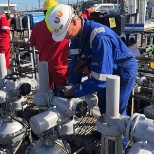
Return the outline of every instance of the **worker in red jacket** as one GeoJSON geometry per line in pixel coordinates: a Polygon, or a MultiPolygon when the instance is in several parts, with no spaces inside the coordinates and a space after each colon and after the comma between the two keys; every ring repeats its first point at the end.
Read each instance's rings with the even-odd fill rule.
{"type": "MultiPolygon", "coordinates": [[[[46,25],[45,20],[44,20],[33,26],[32,31],[30,39],[30,43],[35,46],[36,46],[39,52],[39,61],[46,61],[48,62],[49,82],[49,88],[52,89],[53,84],[54,86],[54,87],[58,88],[68,81],[68,56],[69,44],[67,39],[64,39],[60,42],[56,42],[52,39],[52,35],[48,29],[46,25]]],[[[52,6],[56,4],[59,4],[54,0],[45,0],[43,8],[44,14],[45,15],[48,9],[52,6]]],[[[87,17],[91,16],[90,15],[90,12],[94,11],[90,8],[90,9],[83,13],[82,16],[87,17]]]]}
{"type": "Polygon", "coordinates": [[[10,28],[9,23],[5,15],[4,15],[0,13],[0,53],[4,53],[5,54],[6,62],[6,68],[9,69],[10,67],[10,28]]]}
{"type": "MultiPolygon", "coordinates": [[[[49,31],[44,20],[35,25],[32,29],[32,31],[30,39],[30,43],[35,46],[36,46],[39,52],[39,61],[47,61],[48,63],[49,81],[49,88],[52,89],[53,84],[56,88],[61,87],[62,84],[66,82],[67,82],[68,74],[68,50],[69,46],[68,41],[69,40],[65,39],[60,42],[56,42],[52,39],[52,35],[49,31]]],[[[57,4],[58,3],[54,0],[45,0],[43,8],[44,14],[46,14],[47,10],[53,5],[57,4]]]]}

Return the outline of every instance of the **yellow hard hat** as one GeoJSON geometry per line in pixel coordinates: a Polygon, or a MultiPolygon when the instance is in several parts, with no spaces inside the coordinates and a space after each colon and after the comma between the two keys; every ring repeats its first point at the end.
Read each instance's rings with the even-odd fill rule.
{"type": "Polygon", "coordinates": [[[150,68],[154,69],[154,62],[150,62],[150,68]]]}
{"type": "Polygon", "coordinates": [[[52,6],[58,4],[56,1],[57,0],[45,0],[42,10],[47,10],[52,6]]]}

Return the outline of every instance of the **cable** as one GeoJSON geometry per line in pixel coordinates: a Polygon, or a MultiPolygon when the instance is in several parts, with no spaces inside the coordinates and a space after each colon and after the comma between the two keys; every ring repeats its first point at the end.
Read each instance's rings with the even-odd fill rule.
{"type": "Polygon", "coordinates": [[[19,120],[18,118],[14,116],[7,112],[6,112],[10,117],[21,124],[27,129],[28,129],[28,125],[19,120]]]}
{"type": "Polygon", "coordinates": [[[6,112],[11,118],[23,125],[26,129],[26,133],[24,134],[27,134],[28,131],[28,136],[30,143],[34,142],[33,141],[33,139],[31,133],[31,129],[29,129],[29,132],[28,129],[28,125],[19,120],[17,117],[11,115],[10,113],[6,112]]]}
{"type": "Polygon", "coordinates": [[[53,140],[51,138],[48,134],[47,136],[51,142],[58,146],[63,152],[64,154],[68,154],[67,150],[59,144],[57,143],[53,140]]]}

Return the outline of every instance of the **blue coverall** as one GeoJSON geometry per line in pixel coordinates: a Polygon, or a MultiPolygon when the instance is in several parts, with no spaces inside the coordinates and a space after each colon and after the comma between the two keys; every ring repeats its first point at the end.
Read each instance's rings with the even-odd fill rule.
{"type": "Polygon", "coordinates": [[[132,53],[119,37],[116,33],[109,28],[99,23],[84,19],[82,19],[83,23],[82,35],[73,40],[70,46],[70,51],[72,58],[70,63],[69,82],[76,85],[74,89],[74,96],[79,97],[90,94],[90,93],[97,92],[98,97],[99,101],[98,104],[101,114],[104,114],[106,109],[106,84],[105,80],[106,78],[106,74],[112,74],[120,76],[120,114],[125,115],[126,113],[126,105],[127,107],[129,97],[133,88],[137,72],[137,68],[138,68],[136,60],[132,53]],[[90,78],[83,82],[81,82],[82,72],[77,73],[73,71],[75,65],[79,58],[84,56],[88,62],[88,68],[90,72],[91,76],[90,78]]]}

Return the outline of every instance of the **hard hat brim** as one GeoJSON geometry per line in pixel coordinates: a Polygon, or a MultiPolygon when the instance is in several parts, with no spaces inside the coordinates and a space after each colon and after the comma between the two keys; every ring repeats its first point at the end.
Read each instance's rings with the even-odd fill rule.
{"type": "Polygon", "coordinates": [[[67,30],[66,32],[58,36],[53,34],[52,35],[53,40],[57,42],[58,42],[62,41],[65,37],[67,30]]]}

